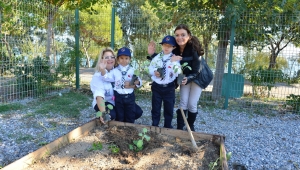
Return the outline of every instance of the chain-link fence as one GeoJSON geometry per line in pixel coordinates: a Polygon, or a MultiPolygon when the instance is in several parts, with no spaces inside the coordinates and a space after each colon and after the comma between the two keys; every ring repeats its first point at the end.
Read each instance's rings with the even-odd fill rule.
{"type": "MultiPolygon", "coordinates": [[[[116,50],[124,45],[132,50],[133,56],[132,65],[139,70],[140,75],[144,82],[144,87],[135,93],[150,96],[151,92],[149,84],[151,80],[146,70],[150,62],[146,59],[147,53],[147,45],[152,40],[158,42],[167,34],[173,35],[174,27],[180,23],[188,24],[193,34],[199,38],[205,50],[204,56],[214,73],[214,79],[201,95],[200,102],[202,106],[248,109],[259,112],[274,111],[286,112],[287,111],[298,112],[300,108],[299,79],[299,69],[300,19],[299,14],[276,13],[263,13],[259,11],[248,11],[227,17],[226,12],[210,10],[174,12],[162,15],[158,9],[149,10],[142,8],[137,4],[131,4],[120,1],[108,5],[95,4],[92,9],[80,11],[79,36],[80,54],[75,54],[75,19],[74,10],[68,9],[63,6],[56,6],[36,0],[30,3],[15,0],[4,4],[0,11],[1,34],[0,49],[0,81],[0,103],[6,103],[12,100],[28,97],[38,97],[61,90],[68,86],[74,88],[74,83],[76,63],[75,59],[77,55],[80,59],[80,67],[94,67],[97,56],[102,47],[112,46],[116,50]]],[[[157,51],[162,49],[157,43],[157,51]]]]}
{"type": "Polygon", "coordinates": [[[0,14],[1,27],[0,44],[0,78],[1,82],[0,87],[0,102],[5,103],[15,100],[22,99],[26,97],[40,97],[59,90],[65,88],[65,85],[69,85],[73,78],[75,68],[74,47],[74,25],[74,12],[68,11],[63,11],[49,4],[38,1],[7,1],[1,9],[0,14]]]}

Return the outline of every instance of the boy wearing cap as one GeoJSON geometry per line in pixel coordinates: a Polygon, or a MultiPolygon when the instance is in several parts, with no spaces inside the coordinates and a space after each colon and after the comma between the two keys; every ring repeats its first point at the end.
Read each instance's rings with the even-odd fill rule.
{"type": "MultiPolygon", "coordinates": [[[[135,114],[134,114],[136,109],[135,104],[136,106],[135,99],[134,90],[136,87],[138,88],[142,86],[142,82],[140,78],[139,77],[135,80],[133,85],[130,85],[130,81],[131,81],[134,74],[134,68],[130,66],[131,56],[131,54],[130,49],[126,48],[127,47],[123,47],[118,50],[117,57],[117,61],[119,65],[110,72],[109,73],[102,69],[101,70],[102,79],[105,81],[114,82],[115,109],[117,113],[117,117],[119,121],[124,122],[134,123],[135,119],[135,114]]],[[[105,68],[105,63],[102,63],[102,64],[101,68],[105,68]]]]}
{"type": "Polygon", "coordinates": [[[172,36],[168,35],[165,36],[160,44],[162,45],[162,52],[155,56],[152,60],[149,66],[149,72],[153,81],[151,88],[152,92],[152,111],[151,109],[152,117],[152,126],[158,126],[160,121],[161,113],[161,107],[163,101],[164,113],[164,128],[172,128],[171,124],[173,117],[173,112],[175,101],[175,86],[174,81],[180,72],[181,71],[175,71],[175,68],[180,68],[180,64],[173,56],[172,51],[176,46],[176,39],[172,36]]]}

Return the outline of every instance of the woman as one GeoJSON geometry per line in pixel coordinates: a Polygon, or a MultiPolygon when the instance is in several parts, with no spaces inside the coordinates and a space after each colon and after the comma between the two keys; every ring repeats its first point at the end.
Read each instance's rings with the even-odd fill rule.
{"type": "MultiPolygon", "coordinates": [[[[201,56],[205,53],[198,38],[192,35],[187,25],[181,24],[176,27],[174,31],[175,37],[177,44],[176,48],[172,51],[175,56],[172,57],[178,59],[176,60],[180,60],[180,64],[187,63],[192,69],[184,69],[182,74],[185,74],[185,78],[184,78],[180,87],[180,103],[179,108],[183,109],[186,116],[188,116],[187,120],[191,130],[194,131],[194,123],[196,119],[198,112],[197,107],[198,103],[202,90],[200,86],[199,87],[199,82],[195,79],[198,73],[200,67],[200,63],[199,56],[201,56]]],[[[184,126],[184,121],[180,109],[176,110],[177,116],[177,128],[182,130],[184,126]]],[[[148,49],[148,53],[153,56],[155,49],[155,42],[150,42],[148,49]]]]}
{"type": "MultiPolygon", "coordinates": [[[[100,121],[105,124],[106,120],[104,122],[103,118],[108,112],[111,120],[118,120],[115,108],[114,107],[115,103],[114,98],[113,83],[107,82],[102,80],[101,76],[100,67],[102,60],[106,60],[106,69],[108,72],[112,70],[116,65],[116,58],[114,53],[112,49],[108,47],[106,47],[100,52],[98,60],[95,68],[95,72],[90,83],[90,87],[93,94],[93,101],[92,106],[95,110],[97,113],[98,111],[102,112],[102,116],[100,116],[100,121]],[[111,105],[113,107],[112,109],[108,109],[107,105],[111,105]]],[[[137,119],[141,116],[143,112],[141,108],[137,105],[136,106],[135,119],[137,119]]]]}

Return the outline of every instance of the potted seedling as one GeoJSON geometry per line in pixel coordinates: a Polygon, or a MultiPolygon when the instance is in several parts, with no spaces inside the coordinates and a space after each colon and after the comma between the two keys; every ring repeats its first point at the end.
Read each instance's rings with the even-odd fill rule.
{"type": "Polygon", "coordinates": [[[175,65],[174,64],[175,69],[174,67],[174,71],[176,74],[179,70],[180,69],[181,70],[180,74],[178,74],[177,80],[177,84],[180,85],[182,84],[182,81],[185,76],[185,74],[183,74],[184,69],[189,68],[187,69],[191,70],[191,67],[187,65],[189,64],[186,62],[182,64],[180,68],[175,65]]]}
{"type": "MultiPolygon", "coordinates": [[[[108,110],[103,112],[99,111],[96,113],[96,118],[102,117],[103,115],[104,122],[106,122],[110,120],[110,115],[109,114],[111,109],[112,111],[113,107],[111,104],[109,104],[106,106],[108,109],[108,110]]],[[[105,99],[102,104],[101,102],[101,106],[105,106],[105,99]]]]}
{"type": "Polygon", "coordinates": [[[130,82],[130,85],[134,85],[134,83],[137,79],[138,81],[139,71],[136,69],[134,72],[134,73],[130,82]]]}
{"type": "Polygon", "coordinates": [[[160,55],[159,58],[160,59],[155,62],[151,62],[151,66],[155,67],[156,68],[158,69],[156,71],[160,73],[160,76],[163,80],[165,78],[164,71],[164,67],[163,69],[162,65],[158,64],[157,62],[162,60],[162,57],[164,56],[160,55]]]}
{"type": "Polygon", "coordinates": [[[165,76],[164,75],[164,68],[157,68],[157,72],[161,73],[160,74],[160,76],[163,80],[165,76]]]}

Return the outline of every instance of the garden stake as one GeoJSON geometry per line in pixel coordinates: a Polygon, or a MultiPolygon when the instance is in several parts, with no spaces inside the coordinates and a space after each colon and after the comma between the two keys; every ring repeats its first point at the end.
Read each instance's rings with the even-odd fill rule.
{"type": "Polygon", "coordinates": [[[197,149],[197,147],[196,143],[192,134],[192,132],[188,124],[187,120],[183,111],[181,107],[180,110],[183,118],[188,131],[192,144],[195,149],[197,149]]]}

